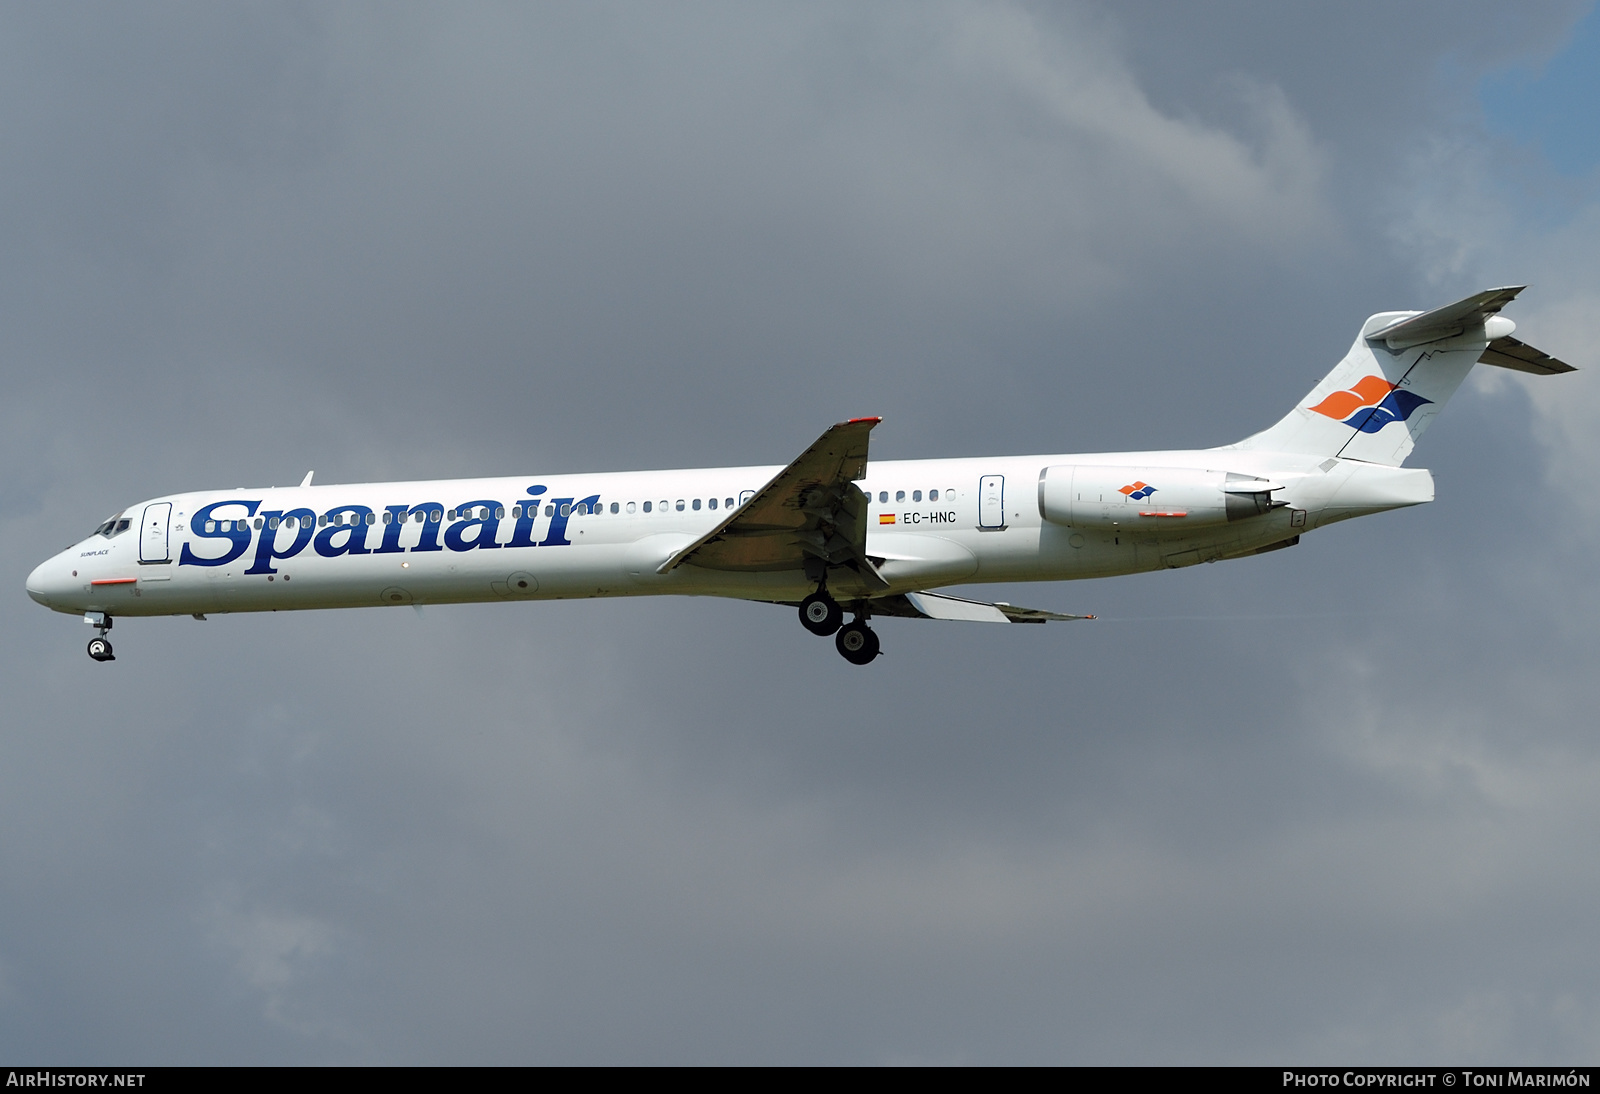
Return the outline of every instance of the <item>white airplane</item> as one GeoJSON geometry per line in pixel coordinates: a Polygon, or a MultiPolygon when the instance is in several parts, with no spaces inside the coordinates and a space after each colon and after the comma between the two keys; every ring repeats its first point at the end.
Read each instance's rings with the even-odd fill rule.
{"type": "Polygon", "coordinates": [[[1522,289],[1493,289],[1431,312],[1384,312],[1367,319],[1347,356],[1277,425],[1235,444],[1205,450],[869,462],[869,437],[879,417],[837,423],[789,465],[344,485],[252,489],[167,495],[129,507],[33,571],[25,585],[33,600],[95,626],[88,654],[97,661],[114,660],[107,634],[115,617],[384,606],[673,594],[718,596],[795,606],[806,629],[828,637],[850,663],[866,665],[880,653],[872,615],[1022,624],[1092,618],[971,600],[932,590],[962,583],[1077,580],[1250,556],[1297,544],[1302,533],[1337,521],[1433,500],[1430,471],[1402,468],[1417,439],[1477,362],[1548,376],[1574,369],[1512,337],[1514,323],[1498,314],[1522,289]]]}

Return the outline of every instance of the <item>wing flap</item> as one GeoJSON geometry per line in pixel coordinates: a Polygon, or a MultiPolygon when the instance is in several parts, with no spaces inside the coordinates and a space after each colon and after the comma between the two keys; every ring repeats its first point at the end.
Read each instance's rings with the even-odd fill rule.
{"type": "Polygon", "coordinates": [[[1019,607],[1004,603],[990,603],[952,596],[948,594],[927,592],[914,592],[901,595],[871,600],[870,611],[874,614],[912,618],[995,623],[1043,623],[1052,621],[1093,620],[1095,615],[1072,615],[1019,607]]]}

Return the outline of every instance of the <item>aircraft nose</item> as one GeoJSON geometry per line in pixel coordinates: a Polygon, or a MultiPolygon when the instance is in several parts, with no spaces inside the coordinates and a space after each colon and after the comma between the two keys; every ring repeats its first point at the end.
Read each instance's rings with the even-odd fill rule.
{"type": "Polygon", "coordinates": [[[58,559],[52,559],[37,566],[29,575],[26,581],[26,589],[31,599],[45,606],[51,606],[51,594],[58,591],[56,587],[61,585],[57,571],[61,568],[58,559]]]}

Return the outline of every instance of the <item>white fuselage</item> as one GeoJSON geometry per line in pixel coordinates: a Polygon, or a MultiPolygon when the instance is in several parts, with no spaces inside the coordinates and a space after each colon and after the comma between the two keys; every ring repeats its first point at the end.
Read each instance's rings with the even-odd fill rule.
{"type": "MultiPolygon", "coordinates": [[[[41,564],[27,580],[30,596],[57,611],[130,616],[660,594],[704,595],[796,603],[816,588],[800,570],[732,571],[685,565],[659,574],[665,561],[710,531],[783,468],[755,467],[246,489],[169,494],[126,509],[127,530],[93,535],[41,564]]],[[[1335,520],[1432,500],[1428,471],[1379,466],[1354,460],[1226,448],[1192,451],[872,462],[858,485],[870,500],[867,550],[889,588],[850,587],[850,574],[835,575],[830,586],[841,599],[899,593],[967,583],[1063,580],[1133,573],[1251,554],[1335,520]],[[1155,483],[1160,473],[1188,469],[1272,480],[1271,509],[1226,523],[1198,524],[1199,512],[1134,506],[1069,523],[1046,518],[1042,475],[1075,468],[1103,468],[1155,483]]]]}

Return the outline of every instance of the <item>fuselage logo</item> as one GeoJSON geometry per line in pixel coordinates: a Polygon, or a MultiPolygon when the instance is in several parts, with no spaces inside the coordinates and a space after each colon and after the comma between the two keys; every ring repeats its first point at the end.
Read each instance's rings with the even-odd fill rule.
{"type": "Polygon", "coordinates": [[[1366,433],[1375,433],[1394,421],[1405,422],[1417,408],[1433,401],[1399,388],[1378,376],[1370,375],[1363,378],[1350,389],[1332,393],[1309,410],[1366,433]]]}
{"type": "Polygon", "coordinates": [[[1156,492],[1156,488],[1137,479],[1135,482],[1119,488],[1119,492],[1127,496],[1129,500],[1137,501],[1146,499],[1156,492]]]}

